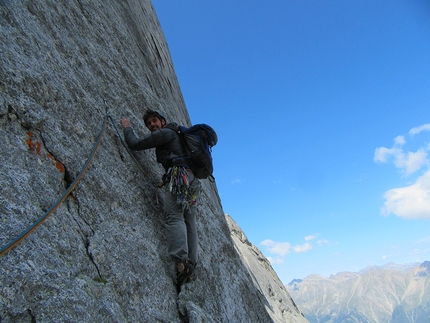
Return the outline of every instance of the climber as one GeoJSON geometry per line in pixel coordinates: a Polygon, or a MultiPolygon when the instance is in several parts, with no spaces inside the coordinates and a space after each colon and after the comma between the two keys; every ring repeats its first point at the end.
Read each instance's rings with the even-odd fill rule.
{"type": "Polygon", "coordinates": [[[196,224],[196,208],[197,198],[201,188],[201,183],[193,174],[186,163],[186,154],[179,136],[176,131],[177,127],[176,123],[167,124],[165,117],[156,111],[147,110],[143,117],[144,123],[151,133],[139,138],[135,134],[128,119],[124,118],[120,121],[124,129],[124,134],[128,147],[133,150],[142,150],[156,148],[156,160],[162,164],[166,172],[163,179],[166,189],[164,200],[164,209],[166,216],[166,234],[169,255],[176,261],[176,283],[178,287],[196,278],[194,273],[198,258],[198,240],[196,224]]]}

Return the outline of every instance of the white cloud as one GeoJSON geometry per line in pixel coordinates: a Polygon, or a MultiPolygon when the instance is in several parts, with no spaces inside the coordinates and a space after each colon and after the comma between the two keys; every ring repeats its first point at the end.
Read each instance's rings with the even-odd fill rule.
{"type": "Polygon", "coordinates": [[[261,245],[268,247],[268,251],[272,254],[283,256],[291,252],[291,245],[287,242],[276,242],[272,240],[268,239],[261,242],[261,245]]]}
{"type": "Polygon", "coordinates": [[[230,182],[234,185],[235,184],[240,184],[243,182],[238,178],[235,179],[230,182]]]}
{"type": "Polygon", "coordinates": [[[390,157],[394,157],[394,160],[398,160],[404,158],[404,154],[402,149],[398,148],[392,148],[380,147],[375,149],[374,157],[374,161],[379,162],[387,162],[390,157]]]}
{"type": "MultiPolygon", "coordinates": [[[[392,161],[395,167],[400,169],[407,175],[413,174],[425,166],[429,166],[428,154],[427,151],[430,150],[430,143],[424,143],[415,151],[409,151],[402,146],[406,145],[405,136],[401,135],[394,138],[394,144],[392,148],[382,147],[376,148],[374,154],[374,161],[384,163],[392,161]]],[[[413,128],[409,131],[410,137],[423,131],[430,131],[430,123],[417,127],[413,128]]]]}
{"type": "MultiPolygon", "coordinates": [[[[394,139],[394,144],[392,148],[382,147],[376,148],[374,154],[374,161],[383,163],[392,162],[396,168],[400,169],[404,175],[409,175],[421,170],[426,172],[422,175],[413,184],[403,187],[390,189],[384,194],[385,202],[380,212],[384,215],[394,214],[405,219],[430,219],[430,161],[429,157],[430,145],[430,141],[423,142],[417,150],[409,151],[406,147],[406,141],[404,136],[400,135],[394,139]]],[[[412,128],[409,132],[410,138],[424,131],[430,131],[430,123],[412,128]]]]}
{"type": "Polygon", "coordinates": [[[325,239],[321,239],[317,241],[317,244],[320,246],[326,245],[330,245],[330,241],[325,239]]]}
{"type": "Polygon", "coordinates": [[[313,234],[315,235],[310,235],[305,237],[305,241],[310,241],[316,239],[317,235],[318,234],[313,234]]]}
{"type": "Polygon", "coordinates": [[[385,193],[384,197],[386,201],[381,209],[381,213],[385,215],[394,214],[400,217],[408,219],[430,219],[430,169],[426,173],[417,179],[416,183],[409,186],[391,189],[385,193]]]}
{"type": "Polygon", "coordinates": [[[310,243],[306,243],[302,245],[297,245],[294,247],[294,251],[297,253],[303,253],[309,251],[313,249],[312,245],[310,243]]]}
{"type": "MultiPolygon", "coordinates": [[[[268,256],[267,255],[267,259],[273,264],[280,264],[284,262],[284,257],[288,254],[292,252],[299,253],[304,253],[313,250],[313,246],[310,242],[306,242],[302,244],[298,244],[292,247],[290,243],[286,242],[278,242],[268,239],[267,239],[259,243],[263,246],[267,247],[268,253],[278,256],[276,258],[268,256]]],[[[330,245],[330,241],[321,239],[317,241],[317,246],[330,245]]],[[[318,234],[310,235],[305,237],[305,241],[309,241],[313,240],[317,238],[318,234]]]]}
{"type": "Polygon", "coordinates": [[[421,249],[415,248],[417,249],[413,249],[410,253],[410,254],[415,256],[424,254],[428,253],[429,249],[428,248],[426,249],[421,249]]]}
{"type": "Polygon", "coordinates": [[[405,144],[406,142],[405,138],[403,138],[405,137],[401,135],[399,136],[398,136],[394,139],[395,145],[399,145],[401,146],[405,144]]]}
{"type": "Polygon", "coordinates": [[[267,258],[272,265],[275,264],[280,264],[284,263],[284,259],[279,257],[277,258],[267,257],[267,258]]]}
{"type": "Polygon", "coordinates": [[[414,152],[408,152],[407,157],[403,162],[405,162],[397,167],[401,168],[404,168],[406,174],[411,174],[417,171],[418,170],[427,163],[427,158],[428,154],[423,150],[425,149],[420,148],[417,152],[413,153],[414,152]]]}
{"type": "Polygon", "coordinates": [[[395,167],[401,169],[408,175],[413,173],[417,171],[421,168],[428,163],[427,157],[428,155],[426,151],[422,148],[415,152],[408,152],[405,154],[403,150],[399,148],[392,148],[380,147],[375,150],[374,161],[379,162],[388,162],[389,158],[393,156],[395,167]]]}
{"type": "Polygon", "coordinates": [[[410,135],[412,136],[417,134],[423,131],[430,131],[430,123],[416,127],[412,128],[409,132],[410,135]]]}

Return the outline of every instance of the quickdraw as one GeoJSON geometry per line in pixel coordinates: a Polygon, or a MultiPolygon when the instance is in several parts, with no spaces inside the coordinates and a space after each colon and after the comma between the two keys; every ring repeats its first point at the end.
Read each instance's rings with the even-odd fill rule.
{"type": "Polygon", "coordinates": [[[188,178],[188,173],[187,169],[183,166],[174,166],[170,168],[167,174],[170,179],[168,183],[168,188],[171,193],[177,195],[177,202],[182,205],[184,209],[188,208],[191,206],[196,204],[197,200],[197,196],[191,192],[190,188],[190,184],[188,178]]]}

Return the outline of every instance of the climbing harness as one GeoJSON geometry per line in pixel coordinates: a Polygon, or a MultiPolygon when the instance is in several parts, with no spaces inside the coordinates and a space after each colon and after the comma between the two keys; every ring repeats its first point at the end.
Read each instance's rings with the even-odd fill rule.
{"type": "MultiPolygon", "coordinates": [[[[17,245],[29,235],[49,217],[53,214],[56,209],[65,201],[68,196],[73,190],[85,173],[94,157],[99,146],[105,130],[106,126],[107,120],[110,119],[122,144],[126,149],[132,159],[136,165],[142,172],[144,174],[149,177],[142,167],[133,155],[121,137],[117,127],[115,125],[114,121],[110,115],[105,115],[103,123],[98,138],[89,157],[83,167],[81,171],[76,178],[61,197],[57,200],[53,206],[31,226],[23,232],[14,240],[8,244],[1,247],[0,252],[1,257],[17,245]]],[[[157,198],[158,201],[158,195],[157,198]]]]}

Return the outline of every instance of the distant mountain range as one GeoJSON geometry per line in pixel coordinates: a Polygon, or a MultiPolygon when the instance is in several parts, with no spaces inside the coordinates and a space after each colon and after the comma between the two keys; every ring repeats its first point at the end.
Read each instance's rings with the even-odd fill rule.
{"type": "Polygon", "coordinates": [[[310,323],[430,323],[430,260],[421,264],[417,263],[402,265],[392,263],[379,267],[367,267],[357,273],[351,272],[341,272],[328,278],[317,275],[311,275],[302,280],[293,280],[286,287],[294,301],[310,323]]]}

